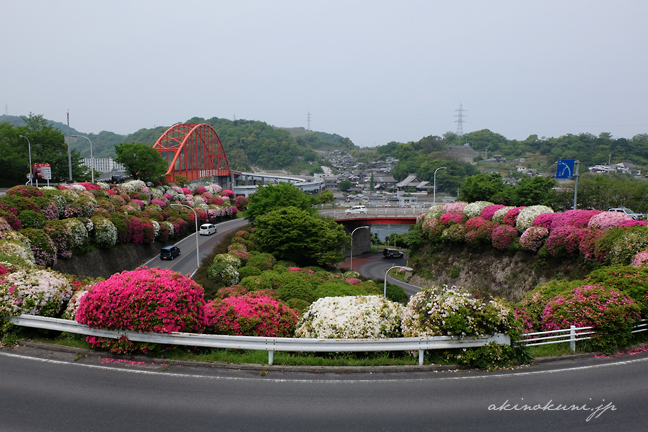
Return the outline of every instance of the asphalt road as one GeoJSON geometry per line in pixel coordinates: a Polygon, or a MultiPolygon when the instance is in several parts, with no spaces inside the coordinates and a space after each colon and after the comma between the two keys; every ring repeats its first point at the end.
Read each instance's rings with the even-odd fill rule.
{"type": "MultiPolygon", "coordinates": [[[[171,260],[161,260],[159,255],[152,258],[144,264],[147,266],[152,267],[168,268],[183,274],[193,275],[197,268],[196,245],[196,234],[187,237],[175,244],[181,249],[181,255],[171,260]]],[[[209,254],[225,235],[232,230],[239,228],[249,223],[246,219],[233,219],[217,224],[217,233],[207,236],[198,235],[198,239],[199,261],[209,254]]]]}
{"type": "Polygon", "coordinates": [[[328,373],[315,374],[272,371],[262,377],[260,372],[162,364],[156,361],[140,365],[98,358],[74,359],[74,354],[58,355],[43,350],[41,356],[20,349],[0,351],[0,431],[230,431],[289,431],[293,430],[326,431],[354,430],[367,431],[644,431],[647,419],[648,353],[608,359],[587,358],[575,361],[559,361],[515,370],[489,373],[473,371],[338,374],[328,373]],[[520,410],[526,403],[532,410],[520,410]]]}
{"type": "MultiPolygon", "coordinates": [[[[358,257],[354,257],[354,268],[362,275],[374,279],[381,279],[384,281],[385,275],[388,269],[393,266],[407,266],[407,257],[396,259],[387,259],[381,254],[365,254],[358,257]]],[[[410,296],[420,291],[420,287],[406,283],[391,277],[392,276],[387,276],[387,282],[401,286],[406,293],[410,296]]]]}

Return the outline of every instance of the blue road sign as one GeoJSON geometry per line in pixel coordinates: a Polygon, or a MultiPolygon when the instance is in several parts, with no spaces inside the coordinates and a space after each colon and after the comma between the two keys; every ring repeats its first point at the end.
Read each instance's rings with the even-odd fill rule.
{"type": "Polygon", "coordinates": [[[562,160],[558,160],[557,165],[556,179],[571,179],[574,174],[574,170],[575,160],[566,160],[560,159],[562,160]]]}

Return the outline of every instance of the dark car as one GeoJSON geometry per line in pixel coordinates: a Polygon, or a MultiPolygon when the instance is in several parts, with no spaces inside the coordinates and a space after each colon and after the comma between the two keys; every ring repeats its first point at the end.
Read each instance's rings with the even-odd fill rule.
{"type": "Polygon", "coordinates": [[[396,249],[388,248],[383,249],[383,254],[385,258],[403,258],[404,255],[400,250],[396,249]]]}
{"type": "Polygon", "coordinates": [[[175,257],[180,255],[180,249],[176,246],[164,246],[161,250],[160,255],[160,259],[165,260],[173,260],[175,257]]]}

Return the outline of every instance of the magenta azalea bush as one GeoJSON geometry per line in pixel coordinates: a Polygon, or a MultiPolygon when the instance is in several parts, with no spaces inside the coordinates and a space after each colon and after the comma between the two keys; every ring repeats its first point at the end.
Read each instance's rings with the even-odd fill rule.
{"type": "Polygon", "coordinates": [[[483,209],[480,215],[483,218],[487,220],[492,220],[493,216],[494,216],[495,212],[503,208],[505,206],[493,204],[488,206],[483,209]]]}
{"type": "MultiPolygon", "coordinates": [[[[167,269],[151,269],[143,267],[133,271],[124,271],[94,285],[81,300],[76,315],[76,320],[93,328],[165,333],[178,332],[198,332],[202,330],[206,322],[204,293],[202,288],[188,277],[167,269]]],[[[87,342],[96,347],[107,348],[116,353],[126,353],[138,350],[147,351],[148,345],[134,344],[124,340],[117,341],[107,338],[87,337],[87,342]]]]}
{"type": "Polygon", "coordinates": [[[508,225],[515,227],[516,225],[517,220],[518,216],[520,213],[525,207],[523,206],[521,207],[516,207],[509,210],[503,218],[502,223],[508,225]]]}
{"type": "Polygon", "coordinates": [[[445,226],[449,226],[453,224],[460,224],[465,222],[466,220],[466,216],[462,213],[447,213],[443,215],[439,218],[439,222],[445,226]]]}
{"type": "Polygon", "coordinates": [[[277,300],[267,296],[254,293],[250,293],[239,296],[233,296],[221,299],[216,299],[208,303],[205,307],[207,318],[206,332],[217,334],[270,337],[289,337],[293,334],[298,318],[298,312],[294,310],[277,300]]]}
{"type": "Polygon", "coordinates": [[[492,236],[492,243],[495,248],[502,250],[506,249],[518,238],[518,233],[517,229],[512,226],[506,225],[500,225],[493,231],[492,236]]]}
{"type": "Polygon", "coordinates": [[[576,254],[580,251],[579,247],[583,239],[587,233],[587,229],[582,228],[578,228],[571,226],[564,225],[554,230],[552,230],[547,240],[547,251],[553,256],[560,256],[566,254],[576,254]]]}
{"type": "Polygon", "coordinates": [[[565,212],[556,214],[552,220],[551,228],[549,229],[553,230],[563,226],[571,226],[580,228],[584,228],[588,227],[589,221],[595,216],[601,212],[597,210],[570,210],[565,212]]]}
{"type": "Polygon", "coordinates": [[[542,326],[545,331],[571,328],[571,324],[577,327],[593,326],[596,333],[592,335],[593,347],[602,350],[607,353],[613,352],[629,343],[632,329],[640,317],[640,308],[630,297],[616,290],[595,285],[588,285],[574,288],[570,293],[557,296],[547,303],[542,314],[542,326]]]}

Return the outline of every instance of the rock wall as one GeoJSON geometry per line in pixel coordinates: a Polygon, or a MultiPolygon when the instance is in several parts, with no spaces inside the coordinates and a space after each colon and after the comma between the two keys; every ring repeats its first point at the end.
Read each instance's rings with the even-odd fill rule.
{"type": "Polygon", "coordinates": [[[97,249],[80,256],[73,256],[69,259],[59,259],[53,269],[62,273],[71,274],[75,275],[81,278],[92,277],[98,277],[109,278],[112,274],[122,272],[120,271],[134,269],[160,253],[160,250],[165,244],[158,242],[148,245],[122,244],[109,249],[97,249]]]}
{"type": "Polygon", "coordinates": [[[583,279],[596,265],[581,261],[577,258],[563,258],[541,257],[535,253],[527,251],[503,251],[490,247],[475,249],[467,245],[435,246],[427,245],[412,253],[407,264],[415,269],[410,283],[421,286],[439,285],[443,284],[459,286],[472,290],[478,290],[516,302],[538,285],[554,279],[583,279]]]}

